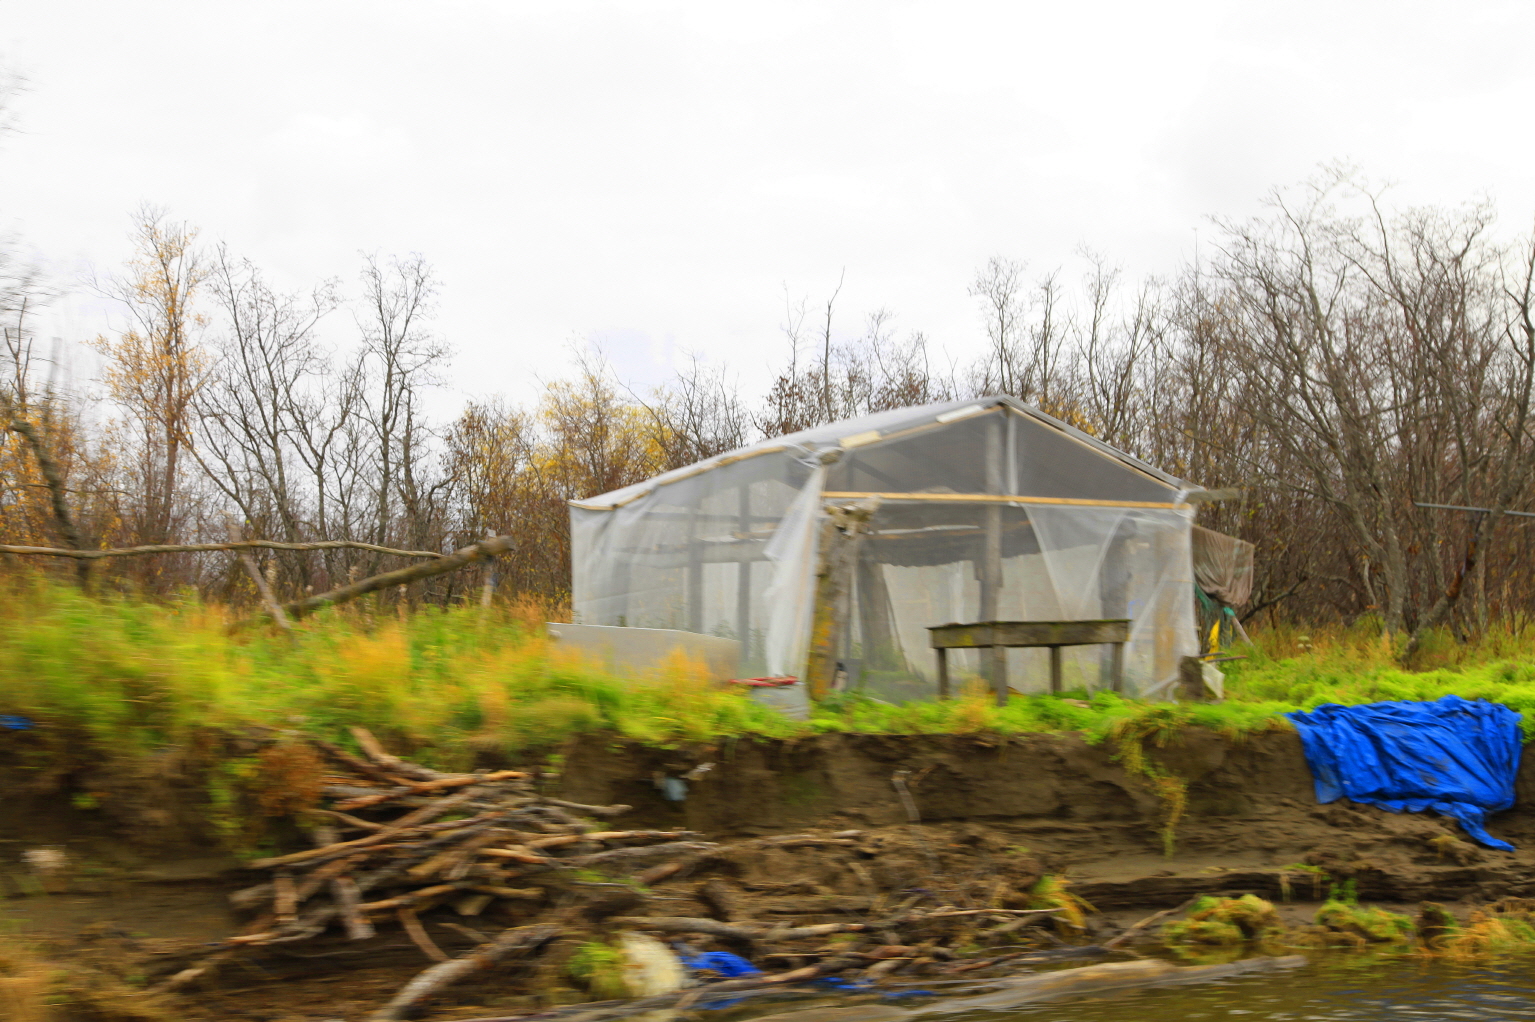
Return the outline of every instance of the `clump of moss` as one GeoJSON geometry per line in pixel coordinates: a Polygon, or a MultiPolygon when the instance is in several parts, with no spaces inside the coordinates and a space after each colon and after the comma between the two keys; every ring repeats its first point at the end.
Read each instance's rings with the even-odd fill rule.
{"type": "Polygon", "coordinates": [[[1407,916],[1377,908],[1367,908],[1350,901],[1328,900],[1318,910],[1315,917],[1317,925],[1336,933],[1353,934],[1366,943],[1395,943],[1410,940],[1415,932],[1413,920],[1407,916]]]}
{"type": "Polygon", "coordinates": [[[1169,944],[1194,944],[1214,946],[1232,946],[1244,943],[1247,938],[1240,928],[1233,923],[1214,919],[1199,920],[1182,920],[1167,924],[1163,930],[1163,935],[1169,944]]]}
{"type": "Polygon", "coordinates": [[[1446,938],[1459,931],[1459,924],[1453,913],[1442,905],[1431,902],[1422,902],[1419,907],[1419,913],[1415,923],[1418,936],[1424,947],[1431,950],[1441,948],[1446,938]]]}
{"type": "Polygon", "coordinates": [[[1195,902],[1185,919],[1166,924],[1161,932],[1167,943],[1175,945],[1190,944],[1229,946],[1276,937],[1283,933],[1283,926],[1272,903],[1250,894],[1235,898],[1204,897],[1195,902]]]}
{"type": "Polygon", "coordinates": [[[623,957],[620,948],[607,943],[596,941],[583,943],[578,946],[567,962],[566,969],[568,976],[584,986],[596,1000],[622,999],[630,996],[623,972],[623,957]]]}
{"type": "Polygon", "coordinates": [[[1086,927],[1086,912],[1096,911],[1091,904],[1068,890],[1071,881],[1063,877],[1046,874],[1030,890],[1029,907],[1039,909],[1055,909],[1059,927],[1076,932],[1083,932],[1086,927]]]}
{"type": "Polygon", "coordinates": [[[1438,855],[1439,861],[1449,861],[1462,866],[1483,861],[1484,855],[1479,848],[1448,833],[1444,833],[1429,839],[1427,843],[1438,855]]]}

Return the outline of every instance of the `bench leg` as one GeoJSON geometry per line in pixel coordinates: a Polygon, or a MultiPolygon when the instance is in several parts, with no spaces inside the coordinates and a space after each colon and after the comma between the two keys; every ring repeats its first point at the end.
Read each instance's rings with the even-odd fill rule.
{"type": "Polygon", "coordinates": [[[996,705],[1005,706],[1009,695],[1006,662],[1006,647],[995,646],[991,648],[992,668],[996,705]]]}
{"type": "Polygon", "coordinates": [[[950,699],[950,685],[947,658],[947,649],[939,646],[936,650],[937,662],[938,699],[945,700],[950,699]]]}
{"type": "Polygon", "coordinates": [[[1113,645],[1111,664],[1111,690],[1116,693],[1123,693],[1124,643],[1116,641],[1113,645]]]}
{"type": "Polygon", "coordinates": [[[1050,690],[1052,694],[1057,695],[1061,692],[1062,680],[1061,646],[1050,646],[1050,690]]]}

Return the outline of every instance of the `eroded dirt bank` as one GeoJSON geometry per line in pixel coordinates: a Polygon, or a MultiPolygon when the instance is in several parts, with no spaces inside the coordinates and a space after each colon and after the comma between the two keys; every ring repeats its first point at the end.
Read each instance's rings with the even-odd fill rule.
{"type": "MultiPolygon", "coordinates": [[[[419,921],[444,954],[461,955],[501,928],[556,921],[572,934],[534,966],[493,969],[431,1004],[421,1017],[444,1020],[516,1013],[591,997],[562,968],[580,941],[635,917],[701,918],[757,930],[889,919],[901,913],[958,913],[836,946],[823,937],[773,948],[769,967],[789,968],[848,951],[872,955],[909,943],[904,959],[937,967],[995,944],[1033,939],[966,911],[1035,909],[1041,877],[1066,877],[1071,892],[1097,909],[1080,928],[1037,935],[1039,943],[1107,941],[1149,911],[1181,904],[1193,895],[1253,893],[1276,901],[1288,924],[1306,921],[1331,884],[1352,881],[1361,899],[1404,908],[1421,900],[1468,903],[1535,894],[1535,814],[1519,808],[1493,819],[1490,830],[1521,846],[1514,854],[1482,850],[1465,842],[1452,822],[1344,804],[1317,807],[1298,739],[1286,732],[1235,740],[1192,730],[1171,746],[1149,750],[1158,768],[1187,785],[1172,856],[1164,855],[1168,792],[1125,770],[1110,748],[1063,736],[1016,737],[827,735],[790,742],[739,740],[672,751],[592,739],[571,744],[558,774],[538,781],[544,793],[576,803],[633,807],[602,827],[694,833],[718,846],[668,863],[635,862],[606,876],[536,873],[517,881],[537,897],[490,901],[479,915],[464,917],[447,901],[420,906],[419,921]]],[[[204,953],[208,944],[264,924],[232,908],[227,895],[260,880],[217,848],[207,804],[205,787],[170,758],[137,774],[87,766],[51,775],[14,769],[1,774],[0,914],[12,931],[37,938],[104,991],[94,1007],[82,1001],[61,1018],[362,1019],[429,961],[397,927],[359,941],[332,930],[305,944],[251,948],[148,1014],[133,1014],[131,988],[158,982],[204,953]],[[67,873],[39,878],[22,853],[44,846],[63,847],[72,863],[67,873]]],[[[1535,765],[1527,755],[1519,780],[1520,805],[1535,795],[1535,765]]],[[[292,848],[308,847],[299,828],[278,822],[292,848]]],[[[714,946],[747,951],[752,942],[721,938],[714,946]]]]}
{"type": "Polygon", "coordinates": [[[1298,737],[1290,731],[1236,739],[1192,729],[1167,746],[1147,750],[1162,769],[1187,783],[1186,804],[1175,826],[1174,854],[1166,856],[1161,832],[1170,808],[1145,778],[1127,773],[1108,744],[1092,745],[1076,736],[1025,735],[1006,739],[960,736],[827,735],[790,742],[739,741],[695,749],[666,751],[624,744],[581,743],[571,747],[558,788],[575,801],[621,802],[635,806],[634,825],[684,826],[726,839],[782,833],[814,826],[833,829],[900,827],[911,820],[897,783],[903,780],[923,829],[962,836],[962,842],[1028,850],[1044,872],[1071,876],[1076,891],[1100,908],[1174,905],[1197,893],[1247,890],[1277,899],[1310,893],[1320,870],[1336,880],[1354,879],[1361,897],[1385,901],[1484,899],[1535,892],[1535,756],[1526,753],[1520,770],[1517,807],[1492,819],[1491,830],[1521,848],[1510,854],[1469,845],[1453,822],[1427,815],[1398,815],[1346,802],[1319,807],[1298,737]],[[668,802],[655,778],[679,777],[706,765],[680,802],[668,802]]]}

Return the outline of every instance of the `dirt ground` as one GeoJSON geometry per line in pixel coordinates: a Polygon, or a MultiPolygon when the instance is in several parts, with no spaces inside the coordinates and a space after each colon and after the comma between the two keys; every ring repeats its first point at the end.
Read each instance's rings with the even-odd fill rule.
{"type": "MultiPolygon", "coordinates": [[[[1489,829],[1521,847],[1508,854],[1472,846],[1450,821],[1347,804],[1318,806],[1297,737],[1281,732],[1236,741],[1207,732],[1194,732],[1153,754],[1162,767],[1188,781],[1187,806],[1168,857],[1160,834],[1168,809],[1143,779],[1125,773],[1108,748],[1057,735],[1014,737],[828,735],[791,742],[737,741],[674,751],[585,741],[569,748],[553,793],[579,803],[632,805],[623,827],[697,830],[722,846],[677,875],[654,884],[625,914],[703,917],[761,924],[860,921],[912,898],[964,908],[1029,906],[1029,888],[1045,875],[1066,877],[1070,891],[1097,910],[1072,941],[1105,940],[1136,919],[1199,894],[1253,893],[1274,901],[1290,923],[1308,918],[1331,883],[1352,880],[1362,900],[1405,909],[1424,899],[1453,905],[1535,894],[1535,814],[1518,808],[1493,819],[1489,829]],[[665,799],[661,778],[687,778],[684,799],[665,799]]],[[[231,910],[226,896],[252,880],[196,830],[199,817],[168,767],[159,778],[138,777],[111,813],[100,811],[125,781],[93,775],[43,778],[10,772],[0,807],[0,925],[103,988],[98,1004],[85,999],[59,1018],[259,1019],[280,1022],[362,1019],[429,961],[398,929],[355,943],[338,933],[301,944],[253,950],[222,968],[211,982],[159,1004],[159,1015],[123,1006],[122,994],[203,944],[234,934],[246,922],[231,910]],[[57,847],[69,856],[68,870],[41,876],[23,859],[28,850],[57,847]]],[[[420,1017],[444,1021],[511,1014],[584,996],[553,975],[530,987],[528,970],[511,963],[456,989],[420,1017]]],[[[482,935],[530,920],[549,907],[501,903],[487,916],[464,920],[445,910],[421,917],[432,939],[449,955],[474,947],[482,935]]],[[[1535,764],[1527,759],[1518,784],[1521,807],[1535,791],[1535,764]]],[[[957,925],[933,939],[952,948],[978,938],[957,925]]]]}

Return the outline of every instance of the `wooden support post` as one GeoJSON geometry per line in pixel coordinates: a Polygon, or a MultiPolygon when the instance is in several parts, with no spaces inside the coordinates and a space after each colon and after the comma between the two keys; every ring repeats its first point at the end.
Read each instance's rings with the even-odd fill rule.
{"type": "MultiPolygon", "coordinates": [[[[985,510],[984,562],[981,583],[980,618],[984,621],[997,621],[1000,617],[1000,596],[1002,585],[1002,506],[992,503],[985,510]]],[[[993,417],[986,432],[985,472],[987,492],[993,494],[1003,493],[1005,479],[1003,458],[1006,442],[1007,417],[1000,414],[993,417]]],[[[994,644],[988,657],[983,658],[982,672],[991,681],[997,706],[1005,706],[1008,697],[1006,647],[994,644]]]]}
{"type": "MultiPolygon", "coordinates": [[[[1001,507],[991,504],[985,510],[985,530],[983,560],[980,583],[980,620],[994,621],[999,618],[999,601],[1001,577],[1001,507]]],[[[1001,646],[993,646],[988,653],[982,655],[981,672],[990,682],[994,691],[997,705],[1005,705],[1007,699],[1006,648],[1001,646]]]]}
{"type": "Polygon", "coordinates": [[[875,508],[867,503],[829,507],[821,536],[820,559],[812,624],[811,643],[805,676],[806,689],[811,699],[821,699],[832,691],[839,661],[843,660],[850,624],[855,571],[862,537],[875,508]]]}
{"type": "Polygon", "coordinates": [[[990,671],[995,697],[996,706],[1005,706],[1009,695],[1006,656],[1008,647],[997,645],[990,648],[991,667],[990,671]]]}
{"type": "Polygon", "coordinates": [[[1049,647],[1050,653],[1050,690],[1053,695],[1059,695],[1062,689],[1062,661],[1061,646],[1053,645],[1049,647]]]}
{"type": "Polygon", "coordinates": [[[1123,689],[1124,655],[1124,642],[1112,643],[1110,689],[1116,693],[1122,693],[1123,689]]]}
{"type": "Polygon", "coordinates": [[[950,683],[947,658],[947,648],[940,647],[936,650],[937,660],[937,670],[938,696],[940,700],[946,700],[950,698],[950,683]]]}
{"type": "Polygon", "coordinates": [[[687,610],[687,630],[701,634],[704,630],[703,585],[703,565],[697,533],[698,525],[695,514],[690,515],[686,588],[687,610]]]}

